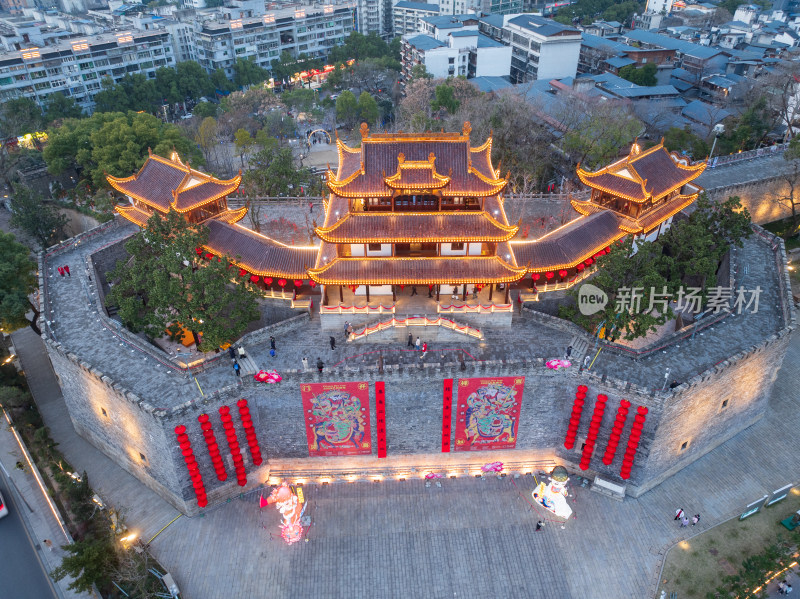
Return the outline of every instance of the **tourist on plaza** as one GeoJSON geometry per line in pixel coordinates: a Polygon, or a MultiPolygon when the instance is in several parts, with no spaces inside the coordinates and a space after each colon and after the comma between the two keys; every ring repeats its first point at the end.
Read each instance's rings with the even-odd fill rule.
{"type": "Polygon", "coordinates": [[[692,521],[692,526],[696,525],[699,522],[700,518],[700,514],[697,514],[693,516],[692,521]]]}
{"type": "Polygon", "coordinates": [[[346,337],[348,337],[354,333],[354,330],[351,324],[348,324],[346,331],[346,337]]]}
{"type": "Polygon", "coordinates": [[[407,347],[412,347],[414,346],[413,335],[410,333],[409,332],[408,338],[407,347]]]}
{"type": "Polygon", "coordinates": [[[787,595],[792,592],[792,585],[788,583],[787,583],[785,588],[784,590],[784,594],[787,595]]]}
{"type": "Polygon", "coordinates": [[[681,526],[679,527],[687,527],[689,523],[689,519],[688,518],[684,516],[681,521],[681,526]]]}
{"type": "Polygon", "coordinates": [[[589,367],[591,361],[591,357],[590,355],[586,355],[584,359],[583,366],[585,369],[589,367]]]}
{"type": "Polygon", "coordinates": [[[65,276],[65,272],[63,268],[64,267],[58,267],[58,269],[57,269],[60,275],[63,277],[65,276]]]}
{"type": "Polygon", "coordinates": [[[348,321],[345,321],[344,325],[344,329],[345,335],[347,335],[350,324],[348,321]]]}
{"type": "Polygon", "coordinates": [[[276,348],[276,341],[274,337],[272,336],[270,336],[270,346],[272,350],[275,350],[276,348]]]}
{"type": "Polygon", "coordinates": [[[536,530],[537,532],[542,530],[544,526],[544,525],[543,521],[539,520],[536,525],[536,530]]]}
{"type": "Polygon", "coordinates": [[[411,296],[417,295],[417,293],[416,286],[412,286],[411,296]]]}
{"type": "Polygon", "coordinates": [[[68,265],[64,265],[64,271],[65,271],[67,275],[71,277],[70,270],[68,265]]]}
{"type": "Polygon", "coordinates": [[[330,341],[330,346],[331,350],[335,350],[336,348],[336,341],[334,336],[331,336],[329,337],[330,341]]]}
{"type": "Polygon", "coordinates": [[[681,519],[684,513],[684,511],[680,508],[676,510],[676,514],[674,520],[676,520],[676,521],[681,519]]]}
{"type": "Polygon", "coordinates": [[[424,342],[422,346],[422,354],[420,355],[420,359],[424,358],[427,352],[427,348],[428,348],[427,342],[424,342]]]}
{"type": "Polygon", "coordinates": [[[230,358],[235,361],[236,357],[235,356],[233,345],[228,348],[228,353],[230,358]]]}
{"type": "Polygon", "coordinates": [[[320,358],[318,357],[316,365],[319,373],[322,373],[324,365],[324,364],[320,358]]]}
{"type": "Polygon", "coordinates": [[[573,349],[571,345],[569,345],[566,350],[566,357],[567,359],[571,356],[572,350],[573,349]]]}
{"type": "Polygon", "coordinates": [[[679,384],[677,380],[673,380],[670,384],[669,387],[670,389],[674,389],[679,386],[679,384]]]}
{"type": "Polygon", "coordinates": [[[234,361],[233,368],[237,377],[241,376],[240,373],[240,366],[238,362],[236,361],[234,361]]]}
{"type": "Polygon", "coordinates": [[[307,356],[302,358],[302,363],[304,371],[308,371],[309,369],[309,364],[307,356]]]}
{"type": "Polygon", "coordinates": [[[778,582],[778,591],[781,595],[785,594],[786,584],[786,580],[785,580],[778,582]]]}
{"type": "Polygon", "coordinates": [[[421,341],[419,337],[416,338],[415,346],[417,350],[420,350],[421,348],[421,341]]]}

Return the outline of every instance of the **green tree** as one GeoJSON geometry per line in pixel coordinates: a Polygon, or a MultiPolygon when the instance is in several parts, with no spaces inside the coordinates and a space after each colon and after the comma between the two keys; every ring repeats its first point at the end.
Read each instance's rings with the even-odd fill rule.
{"type": "Polygon", "coordinates": [[[105,78],[102,82],[102,89],[95,97],[95,112],[141,111],[154,112],[159,109],[162,103],[162,97],[157,88],[155,81],[140,73],[125,75],[119,83],[115,83],[109,78],[105,78]]]}
{"type": "Polygon", "coordinates": [[[42,249],[48,247],[59,240],[63,234],[63,230],[67,222],[67,218],[52,205],[44,203],[43,198],[28,187],[22,184],[14,184],[11,197],[11,224],[21,229],[38,241],[42,249]]]}
{"type": "Polygon", "coordinates": [[[348,60],[353,59],[357,61],[368,58],[376,58],[389,57],[395,60],[399,60],[399,41],[388,44],[375,33],[371,33],[367,36],[355,31],[348,36],[343,45],[332,48],[329,54],[329,62],[344,62],[348,60]]]}
{"type": "Polygon", "coordinates": [[[657,69],[655,63],[648,63],[638,68],[634,65],[628,65],[620,69],[619,76],[640,86],[655,86],[657,83],[656,75],[657,69]]]}
{"type": "Polygon", "coordinates": [[[436,86],[435,91],[435,96],[431,103],[431,109],[435,112],[445,111],[450,114],[455,114],[458,110],[460,103],[455,97],[455,92],[454,88],[446,84],[436,86]]]}
{"type": "Polygon", "coordinates": [[[564,150],[571,154],[578,163],[584,164],[592,168],[598,165],[605,165],[616,157],[621,148],[632,141],[643,132],[643,125],[626,105],[610,101],[604,102],[587,101],[577,96],[568,96],[562,104],[559,119],[564,131],[562,141],[564,150]]]}
{"type": "Polygon", "coordinates": [[[177,64],[176,69],[177,74],[176,79],[180,93],[185,98],[190,98],[196,100],[204,96],[209,95],[214,93],[214,87],[208,74],[200,64],[194,61],[185,61],[177,64]]]}
{"type": "Polygon", "coordinates": [[[369,125],[373,125],[377,120],[379,115],[379,111],[377,103],[373,97],[367,92],[365,91],[360,94],[357,104],[358,119],[363,122],[365,122],[369,125]]]}
{"type": "Polygon", "coordinates": [[[224,69],[218,68],[210,75],[210,81],[215,90],[224,93],[230,92],[235,89],[235,85],[228,79],[224,69]]]}
{"type": "Polygon", "coordinates": [[[16,137],[42,130],[45,124],[41,108],[33,99],[25,97],[3,101],[0,105],[0,131],[4,137],[16,137]]]}
{"type": "Polygon", "coordinates": [[[296,169],[291,149],[287,148],[277,149],[273,147],[266,147],[252,156],[251,165],[256,167],[244,174],[245,181],[256,194],[274,197],[282,195],[293,195],[301,183],[310,180],[311,176],[307,169],[296,169]]]}
{"type": "Polygon", "coordinates": [[[209,117],[216,117],[218,110],[218,105],[214,103],[210,102],[200,102],[192,109],[192,114],[202,119],[209,117]]]}
{"type": "Polygon", "coordinates": [[[239,128],[234,135],[234,142],[241,161],[242,169],[244,169],[244,157],[252,148],[255,144],[255,141],[248,131],[239,128]]]}
{"type": "Polygon", "coordinates": [[[673,127],[667,130],[664,136],[664,146],[670,151],[687,154],[696,160],[704,159],[709,156],[710,148],[708,144],[701,138],[692,132],[688,125],[684,128],[673,127]]]}
{"type": "Polygon", "coordinates": [[[337,120],[343,122],[348,128],[353,127],[358,118],[358,103],[354,94],[348,90],[344,90],[339,96],[336,101],[336,114],[337,120]]]}
{"type": "Polygon", "coordinates": [[[178,103],[184,99],[178,88],[177,73],[175,69],[168,67],[161,67],[156,70],[155,87],[162,101],[172,104],[178,103]]]}
{"type": "Polygon", "coordinates": [[[76,102],[73,97],[68,97],[60,92],[55,92],[47,97],[45,101],[45,109],[44,118],[47,123],[52,123],[53,121],[68,118],[80,118],[84,116],[82,108],[76,102]]]}
{"type": "Polygon", "coordinates": [[[35,305],[29,299],[37,287],[36,264],[31,258],[29,248],[18,242],[13,234],[0,232],[0,255],[4,256],[0,264],[0,327],[7,334],[25,326],[29,326],[38,334],[42,334],[37,325],[39,312],[35,305]],[[28,321],[27,314],[30,310],[33,314],[33,318],[28,321]]]}
{"type": "Polygon", "coordinates": [[[198,347],[203,351],[211,351],[239,337],[251,321],[258,319],[257,293],[238,274],[238,270],[229,266],[233,258],[225,256],[205,260],[195,252],[207,242],[208,230],[203,226],[194,228],[178,212],[170,211],[166,216],[156,213],[148,221],[146,229],[134,236],[125,246],[132,260],[120,262],[109,276],[115,283],[108,297],[108,304],[119,306],[119,315],[126,326],[135,332],[141,331],[153,338],[161,337],[170,324],[177,322],[193,332],[196,341],[202,337],[198,347]]]}
{"type": "Polygon", "coordinates": [[[118,564],[118,558],[115,546],[115,538],[110,534],[91,535],[63,547],[70,554],[62,559],[61,565],[52,572],[53,579],[58,581],[68,576],[74,579],[67,588],[82,593],[92,593],[94,584],[101,588],[109,586],[112,573],[118,564]]]}
{"type": "Polygon", "coordinates": [[[234,82],[237,87],[242,88],[260,83],[268,79],[270,75],[268,70],[257,65],[253,60],[242,58],[237,58],[233,67],[234,71],[234,82]]]}
{"type": "MultiPolygon", "coordinates": [[[[661,247],[653,242],[637,242],[636,249],[630,236],[623,243],[614,245],[610,254],[600,260],[599,271],[592,280],[592,284],[603,290],[610,299],[603,310],[591,316],[586,316],[572,309],[571,314],[564,314],[589,330],[594,330],[602,324],[609,331],[608,336],[614,338],[623,337],[629,341],[644,336],[666,322],[672,315],[671,309],[663,310],[660,314],[654,309],[650,309],[651,289],[660,294],[668,288],[668,282],[662,273],[661,247]],[[640,300],[637,304],[631,301],[631,290],[635,288],[643,289],[640,300]]],[[[568,293],[577,299],[578,289],[574,288],[568,293]]]]}
{"type": "Polygon", "coordinates": [[[280,95],[281,99],[285,105],[296,109],[302,112],[310,112],[314,105],[316,93],[313,89],[301,88],[291,91],[287,91],[280,95]]]}
{"type": "Polygon", "coordinates": [[[434,77],[427,70],[424,64],[417,64],[412,67],[410,75],[409,80],[410,81],[417,79],[431,79],[434,77]]]}
{"type": "Polygon", "coordinates": [[[146,113],[111,113],[95,112],[91,117],[80,119],[68,119],[58,128],[50,132],[49,141],[43,152],[50,174],[59,174],[70,167],[80,166],[95,187],[107,187],[105,173],[117,176],[128,176],[136,172],[144,163],[148,155],[148,147],[156,154],[168,157],[173,150],[194,164],[202,164],[202,157],[195,144],[188,139],[177,126],[164,123],[158,118],[146,113]]]}

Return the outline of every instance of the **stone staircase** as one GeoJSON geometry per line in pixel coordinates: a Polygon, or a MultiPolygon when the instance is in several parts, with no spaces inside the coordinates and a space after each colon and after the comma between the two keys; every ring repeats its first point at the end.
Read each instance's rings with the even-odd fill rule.
{"type": "Polygon", "coordinates": [[[589,340],[584,337],[580,337],[576,335],[571,340],[569,344],[573,347],[570,357],[570,361],[576,366],[580,367],[583,363],[584,358],[589,350],[589,340]]]}

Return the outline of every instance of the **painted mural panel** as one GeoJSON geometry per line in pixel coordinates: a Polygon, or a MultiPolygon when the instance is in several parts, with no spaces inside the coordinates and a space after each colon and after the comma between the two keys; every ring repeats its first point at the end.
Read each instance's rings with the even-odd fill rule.
{"type": "Polygon", "coordinates": [[[367,382],[344,382],[342,383],[313,383],[301,385],[301,396],[303,405],[309,452],[310,457],[364,454],[371,454],[371,442],[369,408],[369,386],[367,382]]]}
{"type": "Polygon", "coordinates": [[[480,377],[480,378],[459,379],[457,399],[458,404],[457,413],[455,445],[456,451],[472,451],[502,449],[511,449],[515,447],[519,422],[519,418],[524,388],[524,377],[480,377]]]}

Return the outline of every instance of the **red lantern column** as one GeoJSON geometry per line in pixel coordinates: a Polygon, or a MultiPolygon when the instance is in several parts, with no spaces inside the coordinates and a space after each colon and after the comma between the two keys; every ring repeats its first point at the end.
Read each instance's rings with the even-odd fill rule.
{"type": "Polygon", "coordinates": [[[240,399],[237,403],[241,419],[242,425],[244,429],[253,464],[257,466],[263,462],[257,438],[252,421],[246,399],[240,399]]]}
{"type": "Polygon", "coordinates": [[[639,406],[637,409],[627,447],[623,459],[620,475],[622,478],[627,480],[630,476],[631,471],[636,451],[640,442],[641,434],[648,410],[645,406],[639,406]]]}
{"type": "Polygon", "coordinates": [[[188,470],[190,475],[197,499],[199,507],[205,507],[208,503],[205,489],[202,480],[198,465],[194,457],[188,435],[186,433],[186,426],[180,425],[174,428],[188,470]]]}
{"type": "Polygon", "coordinates": [[[594,410],[590,424],[586,442],[583,448],[583,452],[579,466],[583,470],[588,469],[591,459],[600,425],[603,417],[607,396],[603,394],[598,394],[594,410]]]}
{"type": "Polygon", "coordinates": [[[241,486],[245,486],[247,483],[243,460],[231,417],[229,407],[223,406],[219,409],[230,452],[232,456],[237,478],[237,483],[241,486]]]}
{"type": "Polygon", "coordinates": [[[613,461],[627,417],[628,411],[631,404],[628,400],[622,399],[618,408],[616,417],[602,461],[606,465],[610,465],[613,461]]]}
{"type": "Polygon", "coordinates": [[[218,480],[223,481],[227,480],[227,474],[224,465],[212,427],[207,414],[202,414],[197,418],[200,423],[212,463],[218,480]]]}
{"type": "Polygon", "coordinates": [[[580,385],[577,390],[569,423],[568,430],[566,435],[564,445],[568,450],[573,448],[582,413],[585,398],[588,388],[584,385],[580,385]]]}

